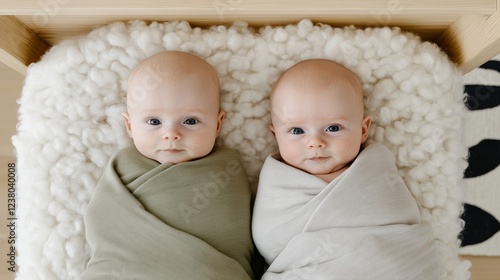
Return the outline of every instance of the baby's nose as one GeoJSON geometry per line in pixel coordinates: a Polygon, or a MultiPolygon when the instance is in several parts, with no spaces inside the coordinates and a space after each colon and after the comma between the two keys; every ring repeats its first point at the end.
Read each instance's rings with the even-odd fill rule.
{"type": "Polygon", "coordinates": [[[166,140],[179,140],[181,139],[181,135],[177,130],[173,129],[168,129],[163,135],[163,139],[166,140]]]}
{"type": "Polygon", "coordinates": [[[320,137],[314,136],[308,141],[308,148],[324,148],[326,145],[325,141],[320,137]]]}

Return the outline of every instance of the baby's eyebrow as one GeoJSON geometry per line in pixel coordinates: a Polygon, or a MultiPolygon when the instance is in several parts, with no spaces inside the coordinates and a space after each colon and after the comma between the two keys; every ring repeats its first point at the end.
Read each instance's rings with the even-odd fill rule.
{"type": "Polygon", "coordinates": [[[190,111],[188,112],[193,115],[198,114],[205,114],[209,111],[205,109],[193,108],[185,108],[186,111],[190,111]]]}

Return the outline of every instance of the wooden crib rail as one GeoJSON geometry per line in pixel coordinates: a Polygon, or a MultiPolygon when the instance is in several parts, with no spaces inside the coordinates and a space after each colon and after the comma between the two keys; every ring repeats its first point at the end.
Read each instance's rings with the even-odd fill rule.
{"type": "Polygon", "coordinates": [[[500,23],[499,0],[366,0],[362,1],[340,0],[315,0],[311,1],[299,0],[282,1],[278,0],[187,0],[183,1],[165,0],[123,0],[119,1],[85,0],[26,0],[20,1],[0,0],[0,60],[19,72],[25,73],[27,65],[37,60],[50,46],[70,37],[88,32],[94,27],[116,21],[124,21],[135,19],[154,21],[188,20],[193,26],[207,26],[215,24],[229,24],[234,21],[243,20],[254,26],[291,24],[305,18],[335,26],[354,25],[359,27],[376,26],[397,26],[420,35],[423,39],[438,43],[460,67],[466,73],[500,52],[500,23]]]}

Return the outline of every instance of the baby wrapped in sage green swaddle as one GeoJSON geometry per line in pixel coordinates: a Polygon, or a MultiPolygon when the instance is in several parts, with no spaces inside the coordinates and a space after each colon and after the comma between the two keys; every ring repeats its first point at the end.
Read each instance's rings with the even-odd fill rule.
{"type": "Polygon", "coordinates": [[[95,190],[84,215],[87,240],[92,250],[91,258],[81,279],[187,279],[252,279],[253,275],[250,264],[253,251],[250,227],[250,189],[238,153],[226,148],[214,148],[215,140],[221,128],[224,112],[219,110],[219,87],[217,75],[210,65],[196,56],[180,52],[162,52],[143,61],[134,70],[129,79],[127,94],[127,111],[124,115],[127,131],[134,141],[134,145],[118,151],[109,162],[95,190]]]}

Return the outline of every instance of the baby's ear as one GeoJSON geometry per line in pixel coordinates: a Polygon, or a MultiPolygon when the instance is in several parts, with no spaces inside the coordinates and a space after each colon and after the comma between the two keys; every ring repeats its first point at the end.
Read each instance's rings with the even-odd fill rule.
{"type": "Polygon", "coordinates": [[[367,140],[368,136],[369,129],[371,124],[371,118],[370,116],[366,116],[362,121],[362,133],[361,144],[362,144],[367,140]]]}
{"type": "Polygon", "coordinates": [[[272,124],[270,124],[269,127],[270,131],[274,134],[272,135],[275,135],[275,130],[272,124]]]}
{"type": "Polygon", "coordinates": [[[125,113],[122,113],[122,116],[124,120],[127,132],[130,137],[133,138],[133,134],[132,134],[130,118],[129,114],[127,112],[123,112],[125,113]]]}
{"type": "Polygon", "coordinates": [[[218,115],[217,126],[217,134],[219,134],[222,127],[222,123],[225,117],[225,112],[221,110],[218,115]]]}

